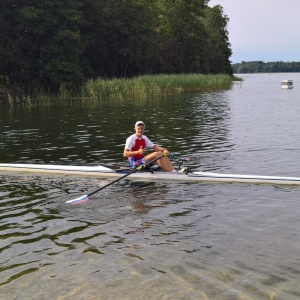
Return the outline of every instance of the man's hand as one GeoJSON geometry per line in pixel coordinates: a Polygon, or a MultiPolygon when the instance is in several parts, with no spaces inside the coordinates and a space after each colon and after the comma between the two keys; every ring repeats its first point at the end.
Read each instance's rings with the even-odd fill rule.
{"type": "Polygon", "coordinates": [[[147,165],[143,164],[136,167],[136,168],[138,172],[142,172],[142,171],[146,166],[147,165]]]}
{"type": "Polygon", "coordinates": [[[163,152],[164,156],[167,156],[171,153],[166,149],[164,149],[163,152]]]}
{"type": "Polygon", "coordinates": [[[145,151],[142,147],[142,145],[138,151],[137,150],[137,155],[141,155],[144,156],[145,151]]]}

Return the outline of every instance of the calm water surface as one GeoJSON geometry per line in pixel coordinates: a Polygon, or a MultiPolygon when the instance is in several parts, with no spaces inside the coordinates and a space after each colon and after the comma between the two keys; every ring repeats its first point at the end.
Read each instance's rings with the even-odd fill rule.
{"type": "MultiPolygon", "coordinates": [[[[122,181],[94,195],[88,202],[70,207],[64,202],[108,183],[104,179],[52,176],[14,175],[1,173],[0,178],[0,299],[300,299],[300,208],[299,203],[300,187],[283,187],[268,185],[224,184],[149,183],[122,181]]],[[[259,75],[243,75],[244,82],[235,84],[227,91],[194,95],[174,96],[150,101],[121,103],[105,103],[80,107],[77,103],[47,107],[30,107],[0,108],[0,162],[46,163],[94,165],[100,162],[124,164],[122,153],[126,137],[132,133],[135,121],[141,118],[146,124],[146,134],[155,142],[182,156],[191,156],[190,166],[199,170],[225,173],[300,176],[300,74],[263,74],[259,75]],[[281,79],[294,79],[294,90],[280,90],[281,79]]]]}

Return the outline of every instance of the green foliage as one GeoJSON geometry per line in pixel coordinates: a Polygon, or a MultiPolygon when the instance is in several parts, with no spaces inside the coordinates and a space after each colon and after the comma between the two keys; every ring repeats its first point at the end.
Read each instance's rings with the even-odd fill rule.
{"type": "Polygon", "coordinates": [[[43,91],[57,93],[61,86],[68,89],[75,89],[88,79],[105,78],[128,78],[140,75],[167,73],[194,73],[213,74],[222,73],[231,75],[232,71],[229,59],[231,52],[227,29],[228,19],[220,6],[208,7],[207,0],[85,0],[5,0],[0,5],[0,76],[11,85],[18,85],[24,93],[31,93],[43,91]]]}
{"type": "Polygon", "coordinates": [[[218,73],[232,74],[232,70],[231,65],[229,58],[232,53],[228,37],[227,25],[229,21],[228,17],[224,15],[223,8],[219,5],[212,8],[206,9],[206,25],[208,26],[207,30],[210,34],[209,42],[206,48],[206,52],[209,58],[208,63],[210,68],[210,72],[215,74],[218,73]]]}
{"type": "Polygon", "coordinates": [[[275,62],[269,62],[265,63],[262,61],[251,61],[247,62],[243,61],[240,63],[232,64],[232,66],[234,73],[238,74],[245,73],[262,73],[283,72],[300,72],[300,62],[285,62],[281,61],[275,62]]]}
{"type": "Polygon", "coordinates": [[[42,89],[52,91],[57,91],[61,83],[75,83],[82,78],[80,59],[83,50],[81,38],[79,33],[82,19],[79,2],[72,0],[17,1],[8,0],[2,5],[4,9],[0,16],[0,23],[6,24],[1,35],[0,62],[0,74],[7,77],[11,84],[17,84],[23,86],[25,92],[31,92],[42,89]],[[7,43],[2,43],[3,39],[7,43]]]}
{"type": "Polygon", "coordinates": [[[211,75],[195,74],[162,74],[158,75],[144,75],[131,78],[121,78],[108,79],[100,78],[88,80],[82,85],[81,90],[74,94],[66,86],[62,85],[57,95],[40,92],[37,97],[30,95],[14,96],[7,93],[4,100],[11,107],[44,105],[46,106],[57,102],[68,103],[84,103],[95,104],[104,101],[126,101],[130,99],[138,101],[146,101],[150,99],[155,99],[172,94],[191,93],[195,93],[219,90],[229,89],[234,81],[240,79],[224,74],[211,75]]]}
{"type": "Polygon", "coordinates": [[[144,75],[128,79],[103,79],[99,78],[87,81],[83,86],[80,97],[86,101],[118,100],[134,99],[138,100],[152,98],[150,97],[172,94],[176,94],[185,92],[201,92],[214,90],[227,89],[231,86],[233,79],[231,76],[222,74],[214,75],[192,74],[177,75],[171,74],[162,74],[158,75],[144,75]]]}

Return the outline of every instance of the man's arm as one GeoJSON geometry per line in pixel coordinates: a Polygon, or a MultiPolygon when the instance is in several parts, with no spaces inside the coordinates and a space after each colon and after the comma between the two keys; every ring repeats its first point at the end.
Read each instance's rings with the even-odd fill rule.
{"type": "Polygon", "coordinates": [[[165,154],[169,155],[169,151],[165,148],[163,148],[157,145],[154,145],[153,148],[153,150],[157,152],[160,151],[164,153],[164,152],[168,152],[165,154]]]}
{"type": "Polygon", "coordinates": [[[138,151],[131,151],[125,148],[124,151],[123,155],[125,158],[132,157],[138,155],[144,155],[145,150],[141,147],[138,151]]]}

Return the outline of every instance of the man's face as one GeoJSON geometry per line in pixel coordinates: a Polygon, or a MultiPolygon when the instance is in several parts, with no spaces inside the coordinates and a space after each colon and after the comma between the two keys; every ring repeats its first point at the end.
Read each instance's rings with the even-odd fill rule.
{"type": "Polygon", "coordinates": [[[135,126],[135,131],[137,136],[142,136],[144,132],[145,128],[144,130],[144,125],[140,124],[140,125],[135,126]]]}

